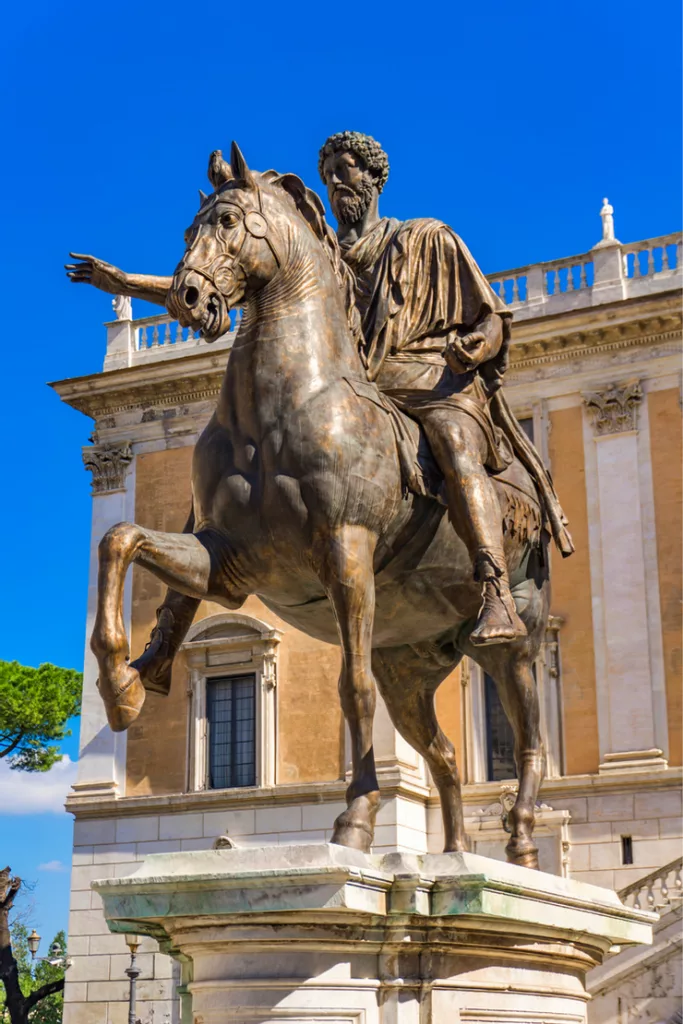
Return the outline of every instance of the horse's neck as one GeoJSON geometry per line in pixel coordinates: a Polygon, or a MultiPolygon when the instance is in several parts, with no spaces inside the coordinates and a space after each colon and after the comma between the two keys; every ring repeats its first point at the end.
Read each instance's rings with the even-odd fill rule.
{"type": "Polygon", "coordinates": [[[245,344],[254,348],[255,365],[273,370],[278,363],[291,367],[297,355],[306,357],[297,362],[295,373],[304,386],[307,367],[314,374],[316,381],[330,382],[346,375],[363,376],[364,370],[348,322],[341,287],[327,256],[315,239],[304,238],[291,243],[286,263],[270,282],[261,289],[245,304],[242,322],[236,345],[245,344]]]}

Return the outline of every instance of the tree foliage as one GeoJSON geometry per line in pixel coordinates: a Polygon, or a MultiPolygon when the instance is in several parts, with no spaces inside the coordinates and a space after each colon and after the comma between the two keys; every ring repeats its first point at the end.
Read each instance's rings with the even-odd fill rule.
{"type": "Polygon", "coordinates": [[[61,759],[60,749],[53,741],[60,741],[71,733],[66,728],[67,721],[80,713],[82,673],[46,663],[36,669],[13,662],[0,661],[0,758],[7,758],[10,768],[34,772],[45,772],[61,759]]]}

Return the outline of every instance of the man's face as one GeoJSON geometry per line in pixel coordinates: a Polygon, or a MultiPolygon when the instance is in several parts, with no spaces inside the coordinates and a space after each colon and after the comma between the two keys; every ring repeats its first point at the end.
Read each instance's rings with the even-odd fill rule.
{"type": "Polygon", "coordinates": [[[337,221],[343,224],[351,224],[359,221],[370,205],[376,190],[374,177],[367,169],[362,159],[350,151],[340,151],[327,156],[323,165],[323,173],[331,206],[337,221]]]}

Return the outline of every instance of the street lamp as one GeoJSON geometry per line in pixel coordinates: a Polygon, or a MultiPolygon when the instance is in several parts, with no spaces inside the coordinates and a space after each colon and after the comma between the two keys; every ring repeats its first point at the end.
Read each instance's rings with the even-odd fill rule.
{"type": "Polygon", "coordinates": [[[33,960],[47,963],[51,966],[66,970],[72,965],[72,959],[67,955],[66,951],[62,952],[61,946],[56,942],[51,945],[48,957],[36,957],[37,952],[41,941],[41,936],[33,929],[31,933],[27,938],[27,944],[33,960]]]}
{"type": "Polygon", "coordinates": [[[136,981],[141,972],[136,963],[136,954],[142,940],[140,936],[132,933],[126,933],[125,940],[131,954],[131,961],[129,966],[125,972],[129,979],[130,984],[129,989],[129,1003],[128,1024],[137,1024],[136,1019],[136,981]]]}

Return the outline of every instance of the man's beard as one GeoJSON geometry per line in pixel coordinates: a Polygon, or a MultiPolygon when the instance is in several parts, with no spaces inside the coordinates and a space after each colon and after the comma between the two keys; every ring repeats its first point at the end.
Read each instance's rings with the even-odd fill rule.
{"type": "Polygon", "coordinates": [[[360,220],[368,209],[372,201],[374,193],[373,183],[364,178],[356,187],[352,189],[346,186],[341,186],[335,190],[332,201],[333,211],[338,221],[343,224],[353,224],[360,220]]]}

